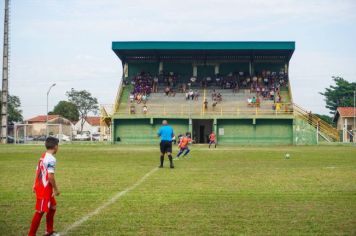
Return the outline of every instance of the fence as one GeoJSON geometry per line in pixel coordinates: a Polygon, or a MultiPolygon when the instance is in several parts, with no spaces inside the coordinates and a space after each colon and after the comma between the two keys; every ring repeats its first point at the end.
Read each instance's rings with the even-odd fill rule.
{"type": "Polygon", "coordinates": [[[72,141],[73,137],[73,130],[71,125],[59,124],[48,124],[48,127],[44,124],[14,124],[13,137],[9,137],[8,140],[9,143],[22,144],[41,143],[46,140],[47,135],[52,136],[58,138],[62,142],[67,142],[72,141]]]}
{"type": "Polygon", "coordinates": [[[212,115],[217,116],[269,116],[293,115],[293,105],[290,103],[280,103],[272,107],[272,105],[269,107],[265,106],[261,107],[257,106],[248,106],[245,102],[237,105],[222,105],[218,104],[214,107],[210,106],[207,108],[201,104],[189,104],[171,104],[167,105],[151,104],[147,105],[147,111],[143,110],[144,105],[138,104],[134,104],[125,108],[114,114],[117,115],[172,115],[185,116],[189,115],[212,116],[212,115]]]}

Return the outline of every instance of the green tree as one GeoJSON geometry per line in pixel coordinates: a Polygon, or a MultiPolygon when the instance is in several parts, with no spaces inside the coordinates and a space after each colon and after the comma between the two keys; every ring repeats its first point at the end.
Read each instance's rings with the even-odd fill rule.
{"type": "Polygon", "coordinates": [[[66,101],[60,101],[54,108],[52,112],[51,112],[48,114],[59,115],[63,117],[72,121],[78,121],[79,119],[79,113],[77,107],[72,102],[66,101]]]}
{"type": "Polygon", "coordinates": [[[326,103],[326,108],[328,108],[329,109],[331,114],[334,114],[338,106],[339,107],[344,107],[353,106],[353,94],[356,89],[356,82],[349,82],[341,77],[336,77],[334,76],[332,77],[335,83],[335,85],[331,85],[329,88],[325,88],[325,92],[321,92],[319,93],[325,97],[324,99],[326,103]]]}
{"type": "Polygon", "coordinates": [[[333,121],[333,117],[327,115],[315,114],[316,115],[321,119],[331,125],[334,125],[333,121]]]}
{"type": "Polygon", "coordinates": [[[97,99],[91,95],[91,93],[85,90],[82,90],[78,91],[72,88],[70,91],[66,92],[69,102],[73,103],[76,107],[79,114],[80,123],[81,127],[80,131],[82,132],[83,128],[83,126],[89,113],[93,113],[96,114],[99,108],[97,99]]]}
{"type": "MultiPolygon", "coordinates": [[[[8,123],[18,122],[23,121],[22,110],[20,109],[21,105],[21,104],[20,100],[18,96],[15,96],[9,95],[8,100],[8,123]]],[[[2,107],[2,100],[0,95],[0,111],[2,107]]],[[[0,92],[1,94],[1,90],[0,92]]]]}

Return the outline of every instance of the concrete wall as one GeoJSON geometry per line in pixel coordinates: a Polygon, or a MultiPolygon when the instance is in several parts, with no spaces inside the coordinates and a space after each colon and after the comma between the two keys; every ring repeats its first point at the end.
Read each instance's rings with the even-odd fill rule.
{"type": "MultiPolygon", "coordinates": [[[[158,131],[163,119],[116,119],[114,122],[114,131],[113,135],[114,139],[113,139],[115,143],[134,143],[151,144],[158,143],[159,139],[157,136],[157,131],[158,131]],[[119,137],[121,141],[117,141],[119,137]]],[[[175,135],[178,136],[178,134],[187,132],[189,129],[189,124],[188,119],[167,119],[169,124],[173,127],[175,135]]]]}
{"type": "Polygon", "coordinates": [[[219,143],[249,144],[293,144],[293,137],[292,120],[257,119],[253,125],[253,119],[221,119],[217,121],[218,139],[219,143]]]}
{"type": "Polygon", "coordinates": [[[317,142],[316,129],[304,120],[302,119],[296,118],[295,120],[294,118],[293,133],[293,144],[298,145],[308,145],[317,144],[317,142]]]}
{"type": "MultiPolygon", "coordinates": [[[[256,119],[255,121],[252,119],[217,119],[217,138],[219,143],[224,144],[237,144],[244,145],[265,144],[288,145],[292,144],[299,145],[309,145],[317,143],[316,133],[316,129],[303,120],[299,119],[256,119]]],[[[113,137],[114,143],[131,143],[154,144],[159,143],[157,136],[157,132],[163,119],[155,119],[144,118],[140,119],[114,119],[113,137]],[[121,141],[117,141],[119,137],[121,141]]],[[[176,136],[191,131],[188,119],[168,119],[168,123],[173,127],[176,136]]]]}

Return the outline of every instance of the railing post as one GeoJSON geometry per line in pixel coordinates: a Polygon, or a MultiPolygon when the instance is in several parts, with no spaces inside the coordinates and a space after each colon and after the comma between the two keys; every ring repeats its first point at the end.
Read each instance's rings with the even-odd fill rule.
{"type": "Polygon", "coordinates": [[[163,112],[165,116],[166,114],[165,104],[164,106],[163,104],[163,108],[164,112],[163,112]]]}
{"type": "Polygon", "coordinates": [[[223,114],[223,108],[221,106],[221,117],[223,114]]]}
{"type": "Polygon", "coordinates": [[[316,130],[316,142],[318,145],[319,141],[319,122],[317,121],[316,127],[317,125],[316,130]]]}

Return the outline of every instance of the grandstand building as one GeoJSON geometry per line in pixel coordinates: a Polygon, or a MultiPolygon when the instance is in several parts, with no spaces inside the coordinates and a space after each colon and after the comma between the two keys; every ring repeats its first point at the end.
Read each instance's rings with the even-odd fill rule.
{"type": "Polygon", "coordinates": [[[117,143],[157,143],[156,132],[163,119],[167,119],[174,129],[177,136],[189,131],[196,143],[206,143],[208,135],[213,131],[217,134],[218,143],[245,144],[309,144],[318,142],[319,138],[330,141],[339,139],[336,131],[312,114],[307,112],[293,103],[289,74],[289,63],[295,49],[295,42],[136,42],[112,42],[112,49],[121,61],[123,72],[113,110],[110,114],[102,108],[102,122],[111,125],[112,142],[117,143]]]}

